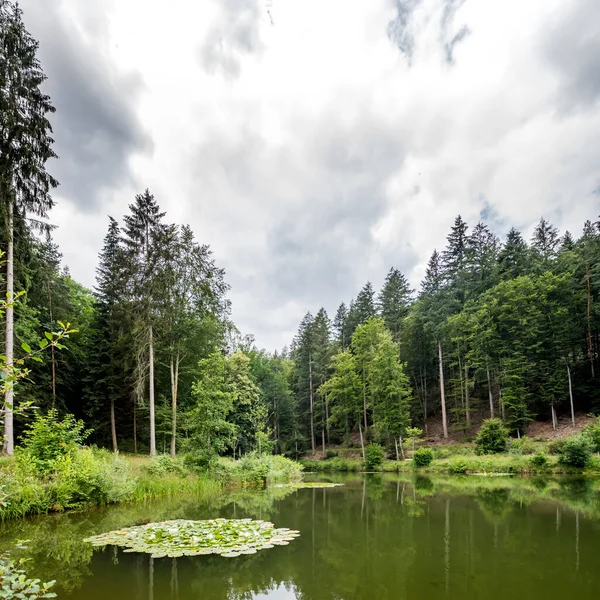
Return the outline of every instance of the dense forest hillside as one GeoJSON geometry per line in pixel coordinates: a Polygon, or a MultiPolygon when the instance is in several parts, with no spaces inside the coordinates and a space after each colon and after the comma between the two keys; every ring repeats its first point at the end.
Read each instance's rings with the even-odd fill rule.
{"type": "Polygon", "coordinates": [[[33,412],[19,409],[31,405],[43,413],[51,409],[83,419],[96,444],[123,451],[176,454],[180,449],[206,457],[270,450],[295,457],[335,443],[371,440],[385,444],[390,452],[402,453],[403,441],[435,414],[440,416],[444,438],[452,431],[470,431],[474,410],[502,418],[513,434],[520,435],[532,419],[557,420],[557,415],[600,410],[599,362],[600,336],[600,221],[583,223],[582,234],[561,233],[542,217],[529,241],[513,228],[502,241],[484,222],[468,226],[459,215],[448,233],[446,247],[432,254],[420,290],[414,291],[404,274],[392,267],[380,292],[367,283],[347,305],[342,301],[332,321],[324,309],[305,315],[289,348],[273,353],[255,347],[250,336],[240,334],[231,319],[225,274],[208,246],[197,240],[190,226],[172,223],[148,189],[123,203],[132,202],[121,223],[109,216],[104,244],[96,263],[96,286],[90,291],[71,277],[52,238],[51,212],[56,181],[48,169],[54,158],[51,118],[55,108],[43,89],[45,75],[37,56],[38,44],[25,27],[17,3],[0,0],[2,30],[0,164],[0,248],[5,259],[6,277],[2,279],[2,390],[6,392],[0,415],[5,430],[4,451],[10,455],[33,412]]]}

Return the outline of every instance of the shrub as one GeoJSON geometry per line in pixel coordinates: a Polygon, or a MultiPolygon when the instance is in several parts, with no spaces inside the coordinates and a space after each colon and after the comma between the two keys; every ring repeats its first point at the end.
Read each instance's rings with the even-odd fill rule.
{"type": "Polygon", "coordinates": [[[586,467],[590,462],[592,455],[592,448],[588,439],[582,435],[577,435],[565,440],[559,460],[564,465],[580,468],[586,467]]]}
{"type": "Polygon", "coordinates": [[[210,450],[199,449],[185,454],[183,460],[184,467],[196,471],[207,471],[215,468],[218,463],[218,455],[210,450]]]}
{"type": "Polygon", "coordinates": [[[592,448],[593,452],[600,453],[600,420],[597,421],[587,426],[583,430],[583,434],[589,441],[592,448]]]}
{"type": "Polygon", "coordinates": [[[184,464],[184,460],[179,457],[173,459],[168,454],[163,454],[155,457],[152,461],[146,468],[146,469],[150,474],[155,475],[175,474],[180,476],[184,476],[188,475],[188,470],[184,464]]]}
{"type": "Polygon", "coordinates": [[[543,469],[547,467],[549,462],[547,456],[542,452],[531,457],[531,464],[538,469],[543,469]]]}
{"type": "Polygon", "coordinates": [[[554,455],[558,455],[562,453],[565,443],[565,439],[556,439],[551,441],[547,445],[547,449],[550,454],[554,455]]]}
{"type": "Polygon", "coordinates": [[[462,458],[456,458],[449,463],[448,468],[448,472],[451,474],[466,474],[469,468],[469,466],[466,460],[462,458]]]}
{"type": "Polygon", "coordinates": [[[433,460],[434,456],[433,450],[428,447],[421,447],[416,450],[413,454],[413,464],[418,468],[422,467],[426,467],[430,465],[433,460]]]}
{"type": "Polygon", "coordinates": [[[334,458],[335,458],[338,456],[338,452],[334,451],[330,449],[327,449],[326,453],[325,451],[324,459],[327,460],[334,458]]]}
{"type": "Polygon", "coordinates": [[[365,447],[365,457],[364,464],[367,471],[379,470],[381,467],[385,456],[383,448],[378,444],[373,444],[371,443],[365,447]]]}
{"type": "Polygon", "coordinates": [[[30,461],[41,474],[52,470],[54,461],[72,453],[79,448],[92,431],[86,430],[83,421],[77,419],[68,413],[61,421],[56,410],[50,410],[46,415],[36,414],[33,422],[27,426],[22,438],[22,446],[30,461]]]}
{"type": "Polygon", "coordinates": [[[494,418],[485,420],[482,425],[476,437],[476,453],[480,455],[483,454],[491,454],[504,452],[506,450],[508,438],[508,431],[505,427],[501,419],[494,418]]]}
{"type": "Polygon", "coordinates": [[[510,441],[509,453],[517,455],[530,455],[535,454],[536,450],[536,445],[528,436],[524,436],[519,439],[514,439],[510,441]]]}

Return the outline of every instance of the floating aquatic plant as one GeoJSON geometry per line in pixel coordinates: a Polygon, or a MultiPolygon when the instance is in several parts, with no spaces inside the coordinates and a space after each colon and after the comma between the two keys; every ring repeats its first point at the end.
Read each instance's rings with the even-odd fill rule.
{"type": "Polygon", "coordinates": [[[274,528],[273,523],[249,519],[217,519],[196,521],[190,520],[174,520],[154,523],[117,530],[84,539],[94,546],[114,545],[124,547],[126,552],[142,552],[149,553],[156,558],[216,554],[226,557],[235,557],[248,554],[254,554],[259,550],[271,548],[277,545],[286,545],[300,535],[299,532],[285,528],[274,528]]]}
{"type": "Polygon", "coordinates": [[[328,488],[342,486],[345,484],[341,483],[317,482],[292,482],[285,484],[278,484],[277,487],[283,487],[297,489],[304,489],[302,488],[315,489],[328,488]]]}

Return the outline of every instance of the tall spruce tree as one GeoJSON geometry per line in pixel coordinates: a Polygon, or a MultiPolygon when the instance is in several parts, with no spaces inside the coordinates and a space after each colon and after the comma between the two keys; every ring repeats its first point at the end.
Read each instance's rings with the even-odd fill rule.
{"type": "Polygon", "coordinates": [[[157,277],[159,263],[161,259],[162,241],[167,231],[162,220],[165,214],[160,208],[153,195],[146,189],[145,193],[136,195],[134,203],[129,206],[130,214],[125,215],[124,220],[123,241],[125,246],[130,287],[130,302],[136,318],[138,346],[137,350],[136,393],[138,400],[143,400],[144,396],[143,390],[147,372],[149,395],[150,442],[150,456],[156,455],[155,415],[154,340],[154,326],[156,314],[157,298],[160,292],[160,277],[157,277]]]}
{"type": "Polygon", "coordinates": [[[411,298],[412,291],[406,277],[397,269],[391,268],[387,275],[383,286],[378,298],[378,303],[379,311],[392,335],[395,341],[399,343],[401,336],[402,323],[408,314],[411,298]]]}
{"type": "MultiPolygon", "coordinates": [[[[0,0],[0,195],[7,231],[7,268],[6,287],[9,300],[14,298],[14,224],[16,215],[21,216],[28,213],[44,218],[53,204],[50,192],[58,183],[46,169],[46,161],[56,156],[52,149],[53,140],[48,114],[54,112],[50,97],[43,93],[41,87],[46,78],[37,57],[38,43],[25,28],[20,7],[11,0],[0,0]]],[[[13,405],[14,401],[13,387],[8,385],[4,400],[4,453],[12,456],[14,449],[13,405]]],[[[6,346],[5,353],[7,364],[12,366],[14,358],[14,316],[12,302],[6,308],[6,346]]]]}
{"type": "Polygon", "coordinates": [[[505,242],[499,253],[498,260],[498,265],[499,275],[502,280],[509,280],[527,274],[530,270],[531,265],[529,248],[519,231],[512,227],[508,234],[505,242]]]}

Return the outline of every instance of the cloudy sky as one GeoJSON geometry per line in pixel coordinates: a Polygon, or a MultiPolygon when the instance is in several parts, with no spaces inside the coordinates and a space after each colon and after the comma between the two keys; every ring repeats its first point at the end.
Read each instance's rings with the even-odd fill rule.
{"type": "Polygon", "coordinates": [[[473,226],[482,217],[501,236],[514,224],[527,235],[542,214],[560,228],[579,234],[584,220],[600,214],[600,2],[593,0],[208,0],[21,0],[27,26],[40,43],[40,57],[49,78],[47,88],[58,110],[53,121],[59,159],[51,168],[61,183],[51,221],[60,226],[55,236],[74,277],[90,287],[109,214],[120,218],[135,195],[148,186],[173,222],[190,223],[200,241],[210,244],[232,287],[233,318],[243,333],[254,333],[259,346],[275,349],[289,342],[304,312],[324,306],[332,314],[341,300],[348,302],[368,279],[378,288],[390,266],[402,269],[417,287],[432,249],[442,247],[448,230],[458,212],[473,226]]]}

